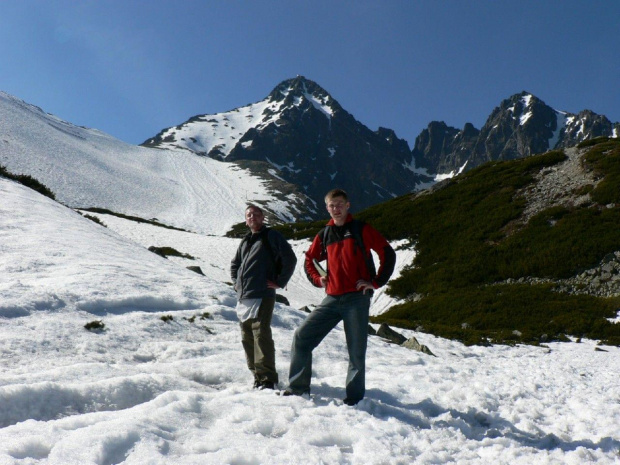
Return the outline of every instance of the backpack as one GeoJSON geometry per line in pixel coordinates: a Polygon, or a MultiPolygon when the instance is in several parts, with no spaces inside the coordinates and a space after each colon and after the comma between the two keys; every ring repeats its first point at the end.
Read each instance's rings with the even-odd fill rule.
{"type": "MultiPolygon", "coordinates": [[[[351,222],[347,223],[349,232],[350,232],[357,245],[360,249],[362,254],[371,278],[372,279],[376,277],[376,270],[373,258],[371,253],[367,253],[364,245],[362,233],[363,228],[366,223],[364,221],[353,219],[351,222]]],[[[327,239],[331,226],[326,226],[317,234],[321,237],[323,252],[323,256],[327,257],[327,239]]]]}

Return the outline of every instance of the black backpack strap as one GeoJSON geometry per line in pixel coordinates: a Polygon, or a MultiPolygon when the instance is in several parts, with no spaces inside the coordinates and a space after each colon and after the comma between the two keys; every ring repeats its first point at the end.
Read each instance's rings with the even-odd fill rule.
{"type": "Polygon", "coordinates": [[[327,239],[329,232],[329,226],[325,226],[322,230],[321,229],[317,235],[321,238],[322,248],[322,257],[327,257],[327,239]]]}
{"type": "Polygon", "coordinates": [[[376,275],[376,270],[372,255],[370,252],[367,253],[364,243],[362,230],[366,223],[361,220],[354,219],[350,223],[349,229],[362,253],[365,262],[368,270],[372,279],[374,279],[376,275]]]}

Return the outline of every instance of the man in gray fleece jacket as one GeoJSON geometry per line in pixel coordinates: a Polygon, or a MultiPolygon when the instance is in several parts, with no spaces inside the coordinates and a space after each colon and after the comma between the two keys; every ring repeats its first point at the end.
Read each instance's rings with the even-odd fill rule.
{"type": "Polygon", "coordinates": [[[238,296],[237,313],[239,317],[242,335],[242,344],[245,352],[248,367],[254,376],[254,388],[263,389],[274,389],[279,380],[275,365],[275,348],[271,330],[271,323],[275,302],[276,289],[285,287],[293,273],[297,259],[290,245],[280,233],[264,226],[264,212],[256,205],[249,205],[245,212],[245,223],[251,229],[241,242],[231,263],[231,277],[238,296]]]}

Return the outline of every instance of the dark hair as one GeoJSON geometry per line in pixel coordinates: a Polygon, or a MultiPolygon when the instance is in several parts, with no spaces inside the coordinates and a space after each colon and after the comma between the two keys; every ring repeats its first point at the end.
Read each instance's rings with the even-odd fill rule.
{"type": "Polygon", "coordinates": [[[349,201],[347,193],[343,190],[338,188],[336,188],[331,190],[325,195],[325,201],[327,204],[327,201],[332,199],[336,197],[343,197],[345,201],[349,201]]]}
{"type": "Polygon", "coordinates": [[[252,209],[258,210],[260,213],[264,215],[264,211],[259,207],[253,204],[248,204],[245,210],[247,213],[247,210],[252,209]]]}

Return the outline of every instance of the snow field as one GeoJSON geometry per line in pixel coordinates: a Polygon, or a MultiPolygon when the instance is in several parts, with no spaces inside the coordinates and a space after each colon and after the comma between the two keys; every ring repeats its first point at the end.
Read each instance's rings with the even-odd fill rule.
{"type": "MultiPolygon", "coordinates": [[[[160,236],[157,228],[123,223],[125,238],[111,228],[105,229],[74,212],[14,182],[0,179],[0,426],[0,464],[335,464],[490,464],[613,464],[620,460],[620,348],[602,347],[607,352],[595,351],[595,341],[538,347],[520,346],[469,347],[421,333],[400,331],[428,346],[437,357],[408,350],[375,337],[369,337],[366,398],[353,408],[342,405],[348,359],[342,326],[335,328],[315,351],[311,397],[281,397],[270,391],[253,391],[251,374],[246,368],[235,311],[236,297],[226,282],[228,265],[236,244],[235,240],[177,232],[175,237],[160,236]],[[162,258],[146,250],[146,245],[169,245],[197,256],[207,278],[184,269],[192,261],[162,258]],[[86,331],[84,324],[100,319],[106,325],[103,331],[86,331]]],[[[282,386],[286,380],[293,333],[306,313],[277,303],[273,320],[276,360],[282,386]]],[[[294,306],[316,302],[321,298],[293,282],[286,291],[294,306]]],[[[295,244],[297,254],[303,253],[304,243],[295,244]]]]}

